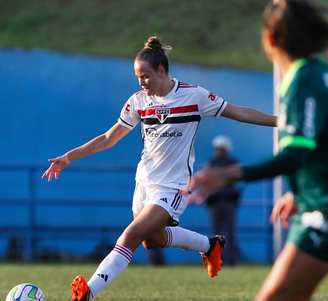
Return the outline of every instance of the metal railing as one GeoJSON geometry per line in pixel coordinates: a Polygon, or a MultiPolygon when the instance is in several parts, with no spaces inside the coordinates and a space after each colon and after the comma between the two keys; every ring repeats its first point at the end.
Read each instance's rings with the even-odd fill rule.
{"type": "MultiPolygon", "coordinates": [[[[33,262],[36,258],[37,244],[39,240],[51,237],[54,238],[70,238],[75,237],[78,230],[84,238],[92,237],[101,239],[105,235],[111,231],[123,231],[124,227],[115,225],[100,227],[65,226],[61,227],[41,226],[36,223],[37,219],[37,208],[41,206],[54,206],[58,207],[73,206],[88,206],[92,207],[96,206],[101,208],[110,207],[131,207],[131,200],[119,201],[114,199],[96,200],[84,200],[83,203],[73,199],[64,200],[38,199],[38,184],[40,172],[47,170],[48,166],[38,165],[0,165],[0,181],[2,176],[9,172],[22,172],[27,173],[27,180],[28,192],[25,198],[17,198],[3,197],[0,190],[0,208],[7,205],[14,206],[27,206],[28,210],[28,226],[7,226],[2,224],[0,219],[0,237],[5,238],[16,236],[20,236],[25,238],[26,244],[25,248],[26,258],[29,262],[33,262]]],[[[68,166],[65,170],[72,172],[101,173],[117,173],[128,172],[134,174],[137,166],[126,165],[108,166],[68,166]]],[[[272,247],[271,226],[267,223],[260,227],[255,227],[251,225],[238,229],[247,232],[259,231],[263,233],[267,234],[268,260],[271,260],[272,247]]],[[[264,192],[266,200],[241,202],[240,206],[243,208],[252,207],[259,207],[263,208],[263,214],[268,217],[272,204],[269,196],[270,192],[264,192]]],[[[194,230],[209,230],[209,226],[194,227],[194,230]]],[[[264,181],[263,190],[269,190],[268,186],[264,181]]]]}

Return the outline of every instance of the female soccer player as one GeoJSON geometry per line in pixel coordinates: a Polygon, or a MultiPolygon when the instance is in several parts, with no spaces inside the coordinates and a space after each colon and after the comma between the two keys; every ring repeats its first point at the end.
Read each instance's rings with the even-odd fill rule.
{"type": "Polygon", "coordinates": [[[176,79],[171,79],[169,75],[169,64],[165,51],[170,50],[169,46],[164,48],[157,37],[150,37],[144,48],[137,54],[134,65],[136,75],[143,90],[134,94],[124,105],[117,123],[105,133],[55,159],[50,159],[51,165],[42,177],[51,181],[54,175],[57,180],[59,174],[70,162],[114,146],[121,139],[126,135],[141,121],[141,129],[144,147],[136,175],[136,186],[133,198],[133,211],[134,219],[119,238],[114,248],[102,262],[88,282],[81,276],[77,276],[72,284],[73,300],[88,301],[92,299],[121,273],[128,265],[136,248],[142,243],[147,249],[175,247],[194,251],[201,252],[209,277],[214,277],[221,268],[221,252],[225,244],[224,238],[217,236],[210,238],[194,232],[178,227],[179,218],[186,208],[188,202],[186,197],[180,193],[180,189],[186,186],[190,180],[194,158],[193,144],[198,126],[202,117],[212,116],[218,118],[222,116],[239,121],[261,125],[276,126],[276,117],[262,113],[251,108],[235,106],[201,87],[180,82],[176,79]]]}
{"type": "Polygon", "coordinates": [[[328,65],[312,55],[328,49],[328,24],[318,8],[306,0],[280,0],[277,4],[271,3],[265,8],[262,35],[262,40],[265,51],[270,61],[276,61],[283,77],[278,90],[281,99],[278,119],[279,141],[282,151],[276,156],[260,163],[248,166],[236,165],[226,169],[207,169],[197,173],[191,183],[191,189],[195,189],[190,198],[200,202],[204,194],[242,179],[249,181],[273,177],[280,174],[287,174],[292,191],[285,194],[274,207],[271,218],[275,223],[280,215],[283,226],[288,227],[288,218],[294,215],[286,244],[261,288],[256,299],[260,301],[273,300],[310,300],[315,288],[328,272],[328,65]]]}

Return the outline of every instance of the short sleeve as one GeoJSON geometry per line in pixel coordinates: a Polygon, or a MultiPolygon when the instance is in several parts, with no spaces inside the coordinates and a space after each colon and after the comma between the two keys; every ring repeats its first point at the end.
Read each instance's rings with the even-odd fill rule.
{"type": "Polygon", "coordinates": [[[130,129],[132,129],[137,125],[141,118],[138,112],[136,105],[135,97],[133,95],[125,104],[122,109],[118,121],[121,125],[126,127],[130,129]]]}
{"type": "MultiPolygon", "coordinates": [[[[279,142],[282,148],[289,147],[287,146],[302,147],[312,149],[316,149],[316,144],[326,123],[326,115],[327,109],[326,100],[322,98],[324,95],[319,93],[316,89],[312,89],[310,84],[300,82],[296,85],[291,86],[286,96],[287,97],[287,101],[281,104],[279,114],[278,125],[280,132],[279,142]]],[[[328,95],[325,92],[325,97],[328,95]]]]}
{"type": "Polygon", "coordinates": [[[198,87],[198,91],[199,100],[198,105],[201,116],[202,117],[215,117],[219,118],[224,110],[227,104],[227,102],[223,99],[219,97],[215,94],[201,87],[198,87]]]}

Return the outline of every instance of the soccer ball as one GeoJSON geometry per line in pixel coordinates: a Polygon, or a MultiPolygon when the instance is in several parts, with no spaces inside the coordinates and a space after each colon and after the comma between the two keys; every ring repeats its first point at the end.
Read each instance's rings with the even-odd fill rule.
{"type": "Polygon", "coordinates": [[[6,298],[6,301],[46,301],[44,294],[41,289],[34,285],[29,283],[23,283],[25,284],[20,284],[11,289],[6,298]]]}

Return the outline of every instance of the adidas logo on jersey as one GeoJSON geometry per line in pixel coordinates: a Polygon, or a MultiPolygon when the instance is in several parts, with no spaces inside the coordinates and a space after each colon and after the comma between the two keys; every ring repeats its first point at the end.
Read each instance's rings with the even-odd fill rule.
{"type": "Polygon", "coordinates": [[[99,276],[104,279],[104,280],[106,283],[108,279],[108,275],[104,274],[96,274],[99,276]]]}

